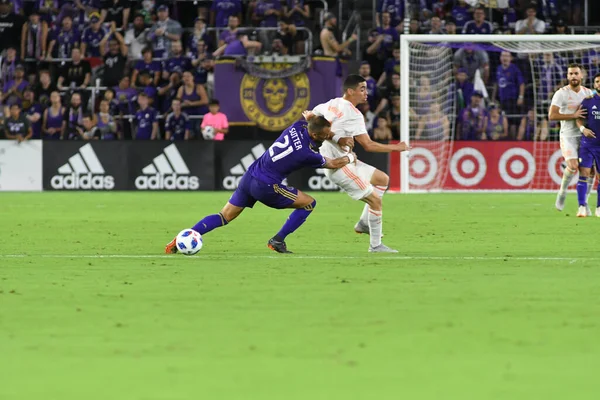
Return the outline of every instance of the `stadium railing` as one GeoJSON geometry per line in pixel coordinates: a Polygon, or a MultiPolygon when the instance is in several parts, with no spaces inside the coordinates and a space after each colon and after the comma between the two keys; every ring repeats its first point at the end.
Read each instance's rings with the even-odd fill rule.
{"type": "Polygon", "coordinates": [[[361,15],[359,11],[354,11],[351,15],[343,31],[342,36],[342,41],[346,41],[349,35],[351,35],[355,32],[359,39],[355,41],[356,45],[354,55],[357,61],[360,61],[362,54],[360,50],[360,46],[361,42],[360,38],[361,34],[361,15]]]}

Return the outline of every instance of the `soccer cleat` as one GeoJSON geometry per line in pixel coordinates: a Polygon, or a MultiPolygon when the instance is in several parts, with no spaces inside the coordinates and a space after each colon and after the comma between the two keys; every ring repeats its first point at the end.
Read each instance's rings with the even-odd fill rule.
{"type": "Polygon", "coordinates": [[[368,225],[362,222],[362,220],[355,224],[354,229],[357,234],[370,234],[369,227],[368,225]]]}
{"type": "Polygon", "coordinates": [[[595,216],[598,217],[600,217],[600,207],[597,207],[595,212],[595,216]]]}
{"type": "Polygon", "coordinates": [[[566,192],[563,193],[559,192],[558,192],[556,201],[555,206],[558,211],[562,211],[564,209],[566,196],[566,192]]]}
{"type": "Polygon", "coordinates": [[[279,253],[291,253],[289,254],[293,253],[287,249],[287,244],[283,241],[278,241],[273,238],[271,238],[268,243],[268,247],[272,250],[279,253]]]}
{"type": "Polygon", "coordinates": [[[586,204],[586,215],[587,217],[591,217],[593,215],[591,210],[589,206],[589,205],[586,204]]]}
{"type": "Polygon", "coordinates": [[[165,253],[168,254],[173,254],[177,253],[178,249],[177,251],[176,240],[177,238],[175,237],[172,241],[167,244],[165,248],[165,253]]]}
{"type": "Polygon", "coordinates": [[[577,214],[577,217],[587,217],[587,213],[586,208],[585,206],[579,206],[577,214]]]}
{"type": "Polygon", "coordinates": [[[377,253],[398,253],[398,251],[394,249],[392,249],[383,244],[380,244],[379,246],[373,247],[370,246],[368,251],[370,252],[377,253]]]}

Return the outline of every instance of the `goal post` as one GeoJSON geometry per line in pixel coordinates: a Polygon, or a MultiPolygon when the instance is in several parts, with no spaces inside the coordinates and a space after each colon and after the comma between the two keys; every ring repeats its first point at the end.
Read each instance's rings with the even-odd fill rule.
{"type": "MultiPolygon", "coordinates": [[[[566,66],[574,61],[583,65],[585,73],[582,84],[591,88],[591,79],[595,73],[600,72],[600,35],[415,35],[405,34],[400,36],[400,139],[413,146],[412,152],[401,154],[397,163],[391,162],[392,174],[398,174],[400,193],[454,190],[493,190],[552,191],[558,188],[561,164],[556,124],[547,122],[546,117],[551,97],[556,88],[566,84],[566,66]],[[533,121],[532,135],[528,141],[467,141],[457,140],[457,126],[465,104],[453,89],[456,84],[453,58],[456,51],[466,47],[486,50],[496,61],[501,51],[509,51],[519,63],[524,79],[528,84],[528,98],[526,102],[533,121]],[[445,136],[442,131],[449,129],[449,135],[445,136]],[[556,67],[549,70],[550,63],[556,67]]],[[[490,82],[494,78],[497,65],[490,63],[490,82]]],[[[528,109],[522,108],[522,114],[527,115],[528,109]]],[[[518,120],[513,116],[513,124],[518,120]]]]}

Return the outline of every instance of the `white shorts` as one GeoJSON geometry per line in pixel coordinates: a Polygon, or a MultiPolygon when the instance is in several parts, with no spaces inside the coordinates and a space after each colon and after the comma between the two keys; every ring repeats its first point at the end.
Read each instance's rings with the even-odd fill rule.
{"type": "Polygon", "coordinates": [[[326,169],[325,172],[326,176],[328,177],[343,190],[354,200],[360,200],[370,195],[374,191],[372,184],[370,183],[376,168],[365,163],[357,159],[356,164],[349,164],[342,168],[336,170],[326,169]]]}
{"type": "Polygon", "coordinates": [[[578,153],[581,137],[560,137],[560,146],[563,158],[567,161],[573,159],[579,159],[578,153]]]}

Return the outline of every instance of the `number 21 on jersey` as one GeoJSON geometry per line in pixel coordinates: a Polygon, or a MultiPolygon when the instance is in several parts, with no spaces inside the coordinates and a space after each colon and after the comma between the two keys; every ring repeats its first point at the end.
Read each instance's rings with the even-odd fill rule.
{"type": "Polygon", "coordinates": [[[289,142],[289,135],[285,135],[283,143],[275,141],[269,149],[269,154],[273,162],[276,162],[281,159],[287,156],[293,152],[293,148],[289,142]]]}

